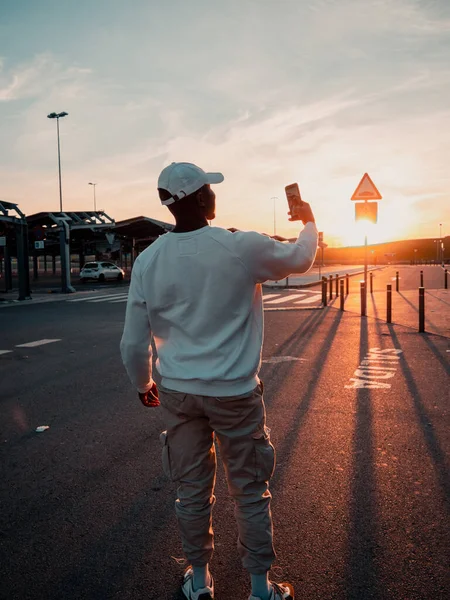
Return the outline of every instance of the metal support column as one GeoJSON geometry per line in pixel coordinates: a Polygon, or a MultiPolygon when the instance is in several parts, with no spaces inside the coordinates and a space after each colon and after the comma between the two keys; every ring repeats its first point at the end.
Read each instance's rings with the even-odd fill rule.
{"type": "Polygon", "coordinates": [[[76,291],[71,285],[70,260],[70,227],[66,221],[60,220],[60,246],[61,268],[61,287],[62,293],[71,293],[76,291]]]}
{"type": "Polygon", "coordinates": [[[5,266],[4,270],[5,286],[4,290],[7,292],[12,289],[12,274],[11,257],[7,241],[7,245],[4,248],[4,258],[5,266]]]}
{"type": "Polygon", "coordinates": [[[16,225],[17,262],[18,264],[19,290],[19,301],[30,299],[31,297],[29,266],[28,237],[28,228],[26,222],[21,224],[16,225]]]}

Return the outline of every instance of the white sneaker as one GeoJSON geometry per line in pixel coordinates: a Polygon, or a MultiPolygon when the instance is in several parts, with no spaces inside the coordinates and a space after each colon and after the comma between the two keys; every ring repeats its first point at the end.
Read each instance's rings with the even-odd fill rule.
{"type": "MultiPolygon", "coordinates": [[[[270,582],[272,587],[271,593],[268,600],[294,600],[294,589],[292,585],[286,582],[283,582],[279,584],[274,582],[270,582]]],[[[260,598],[252,595],[251,594],[248,600],[261,600],[260,598]]]]}
{"type": "Polygon", "coordinates": [[[189,600],[214,600],[214,582],[212,576],[210,576],[211,581],[209,586],[204,587],[194,591],[193,586],[193,569],[191,565],[185,570],[183,579],[182,590],[185,596],[189,600]]]}

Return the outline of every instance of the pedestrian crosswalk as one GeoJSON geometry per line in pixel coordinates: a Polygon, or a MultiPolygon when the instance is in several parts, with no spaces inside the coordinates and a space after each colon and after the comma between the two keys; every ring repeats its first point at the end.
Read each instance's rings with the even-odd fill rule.
{"type": "Polygon", "coordinates": [[[299,290],[294,293],[290,290],[291,293],[269,293],[264,295],[264,304],[271,307],[273,306],[300,305],[305,305],[320,304],[321,300],[321,292],[306,290],[299,290]]]}
{"type": "MultiPolygon", "coordinates": [[[[321,297],[321,293],[317,291],[303,290],[290,290],[285,292],[269,293],[264,294],[263,298],[265,306],[276,307],[290,305],[310,305],[320,303],[321,297]]],[[[126,303],[128,296],[128,292],[122,292],[113,294],[99,295],[91,295],[67,300],[67,302],[74,303],[82,302],[86,303],[95,304],[104,303],[115,304],[126,303]]]]}
{"type": "Polygon", "coordinates": [[[128,292],[122,293],[103,295],[97,295],[93,296],[76,298],[68,300],[66,301],[73,303],[79,302],[92,303],[105,303],[103,302],[112,303],[117,303],[126,302],[128,297],[128,292]]]}

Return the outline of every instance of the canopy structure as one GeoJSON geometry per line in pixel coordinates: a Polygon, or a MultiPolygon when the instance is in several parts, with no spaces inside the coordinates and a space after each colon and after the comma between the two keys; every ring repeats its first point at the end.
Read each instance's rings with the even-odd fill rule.
{"type": "Polygon", "coordinates": [[[12,278],[11,257],[14,252],[17,257],[17,262],[19,281],[19,300],[24,300],[30,297],[30,286],[28,262],[28,239],[27,224],[25,216],[16,204],[0,200],[0,251],[3,256],[3,260],[5,268],[4,277],[0,271],[0,277],[4,279],[4,291],[7,292],[12,289],[12,278]]]}
{"type": "Polygon", "coordinates": [[[74,292],[70,282],[71,262],[70,258],[72,249],[79,253],[81,260],[84,255],[86,243],[96,241],[103,237],[105,233],[107,237],[112,234],[115,225],[115,221],[103,211],[71,211],[69,212],[42,212],[30,215],[26,219],[31,231],[31,237],[34,242],[35,249],[33,256],[35,278],[37,278],[37,256],[39,252],[49,252],[53,256],[57,253],[59,244],[59,252],[61,259],[62,292],[74,292]]]}
{"type": "Polygon", "coordinates": [[[23,221],[25,220],[25,216],[19,209],[17,204],[12,203],[0,200],[0,221],[8,222],[12,223],[16,223],[18,220],[23,221]]]}
{"type": "Polygon", "coordinates": [[[27,216],[26,219],[30,227],[47,229],[56,228],[60,226],[61,221],[65,221],[69,224],[72,231],[81,229],[86,230],[96,231],[113,228],[116,222],[103,211],[77,211],[75,212],[42,212],[27,216]]]}
{"type": "Polygon", "coordinates": [[[116,222],[114,231],[117,235],[130,240],[134,240],[135,245],[143,245],[147,246],[151,242],[156,240],[159,236],[173,230],[174,225],[143,216],[140,216],[116,222]]]}

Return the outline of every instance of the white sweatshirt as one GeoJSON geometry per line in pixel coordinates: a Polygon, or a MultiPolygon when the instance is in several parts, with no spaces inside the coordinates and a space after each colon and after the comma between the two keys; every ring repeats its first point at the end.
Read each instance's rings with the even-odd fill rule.
{"type": "Polygon", "coordinates": [[[208,396],[233,396],[251,391],[259,382],[258,373],[260,368],[263,337],[263,305],[261,284],[267,280],[280,280],[293,273],[306,273],[313,264],[317,247],[317,230],[315,224],[308,222],[295,243],[282,243],[255,232],[230,232],[225,229],[207,226],[191,232],[164,234],[138,256],[134,264],[129,292],[124,329],[120,347],[123,362],[133,385],[141,392],[149,390],[152,384],[152,335],[157,352],[156,368],[161,376],[161,383],[166,388],[182,392],[208,396]]]}

